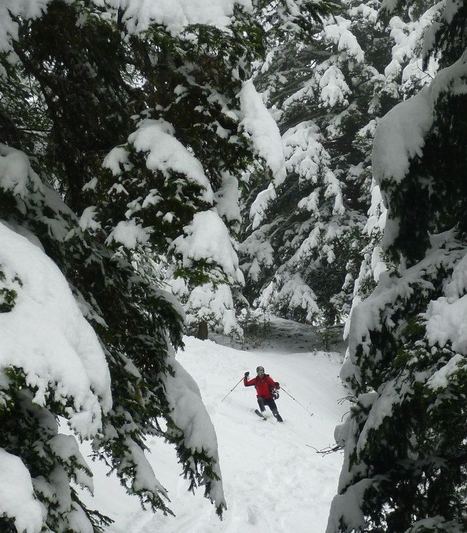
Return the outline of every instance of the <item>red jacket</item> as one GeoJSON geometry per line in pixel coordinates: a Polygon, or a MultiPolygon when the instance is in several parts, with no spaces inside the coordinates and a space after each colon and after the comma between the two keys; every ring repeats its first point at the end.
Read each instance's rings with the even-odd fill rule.
{"type": "Polygon", "coordinates": [[[262,376],[258,376],[249,380],[244,376],[244,386],[255,386],[257,394],[257,396],[266,399],[273,399],[272,390],[280,388],[279,383],[274,381],[267,373],[262,376]]]}

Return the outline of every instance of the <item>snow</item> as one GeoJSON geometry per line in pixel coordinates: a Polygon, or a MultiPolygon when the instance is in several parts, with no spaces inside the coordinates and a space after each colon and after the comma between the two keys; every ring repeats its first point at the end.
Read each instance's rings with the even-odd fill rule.
{"type": "Polygon", "coordinates": [[[143,227],[134,220],[131,219],[127,221],[120,221],[108,236],[106,243],[116,242],[124,246],[129,249],[135,249],[140,244],[144,244],[149,240],[150,234],[148,229],[143,227]]]}
{"type": "Polygon", "coordinates": [[[259,193],[254,201],[251,206],[249,215],[252,222],[252,230],[257,229],[260,225],[266,213],[269,203],[277,197],[277,194],[273,183],[269,183],[268,188],[259,193]]]}
{"type": "Polygon", "coordinates": [[[67,283],[59,269],[44,253],[41,249],[0,222],[0,266],[5,277],[1,283],[9,290],[14,290],[17,294],[14,307],[8,312],[0,313],[0,371],[12,366],[24,370],[27,385],[37,388],[33,402],[43,406],[50,388],[54,393],[54,400],[65,404],[72,397],[73,407],[69,408],[69,423],[84,436],[94,434],[101,426],[101,411],[107,411],[111,406],[110,377],[104,354],[94,331],[82,315],[67,283]]]}
{"type": "Polygon", "coordinates": [[[222,331],[228,336],[236,332],[241,333],[241,329],[238,325],[230,286],[226,284],[221,284],[215,285],[211,283],[205,283],[194,288],[190,294],[187,302],[185,306],[188,314],[187,319],[187,324],[193,323],[197,324],[204,319],[222,327],[222,331]]]}
{"type": "MultiPolygon", "coordinates": [[[[310,351],[313,344],[313,328],[289,321],[273,319],[271,331],[263,336],[264,346],[255,350],[243,350],[186,337],[185,351],[177,353],[177,360],[196,381],[196,386],[178,365],[175,370],[181,392],[185,391],[177,415],[185,418],[182,424],[188,424],[192,416],[200,417],[214,445],[211,425],[205,415],[193,408],[199,401],[199,391],[216,431],[225,497],[228,507],[221,522],[217,517],[214,509],[198,490],[194,496],[187,491],[187,482],[181,477],[177,480],[173,475],[177,460],[173,449],[159,439],[148,438],[148,460],[156,464],[158,477],[167,488],[175,518],[142,511],[137,500],[127,496],[114,476],[107,477],[104,466],[94,463],[95,498],[84,494],[87,503],[93,508],[99,507],[116,521],[106,529],[106,533],[227,533],[249,532],[254,533],[321,533],[325,530],[331,500],[335,493],[342,459],[341,453],[319,456],[312,447],[320,449],[333,444],[333,431],[346,408],[336,403],[345,393],[338,378],[341,355],[310,351]],[[255,392],[241,383],[222,401],[223,397],[241,380],[246,369],[252,372],[259,365],[264,366],[267,372],[284,387],[277,403],[285,422],[280,425],[269,413],[267,421],[260,420],[253,412],[256,407],[255,392]],[[305,408],[293,401],[283,390],[293,395],[305,408]]],[[[190,444],[197,446],[197,433],[189,433],[190,444]]]]}
{"type": "MultiPolygon", "coordinates": [[[[123,21],[130,33],[137,33],[145,31],[153,23],[165,26],[170,33],[178,34],[191,24],[204,24],[216,26],[222,29],[227,29],[236,4],[249,11],[253,10],[251,0],[159,0],[155,2],[151,0],[108,0],[108,11],[119,9],[123,11],[123,21]]],[[[46,10],[51,0],[3,0],[0,4],[0,51],[10,51],[12,41],[18,38],[18,24],[15,19],[19,17],[26,20],[40,17],[46,10]]],[[[102,0],[93,0],[97,6],[102,7],[102,0]]]]}
{"type": "Polygon", "coordinates": [[[284,307],[290,310],[301,309],[306,311],[306,320],[310,322],[315,314],[319,313],[319,308],[316,302],[316,296],[310,287],[305,283],[300,274],[296,272],[289,278],[284,280],[280,279],[280,275],[276,275],[275,279],[271,282],[270,286],[265,289],[257,301],[257,306],[264,309],[284,307]]]}
{"type": "Polygon", "coordinates": [[[450,66],[440,71],[430,85],[424,88],[415,96],[398,104],[387,113],[380,121],[376,129],[372,155],[374,176],[378,186],[385,180],[392,180],[399,184],[408,172],[411,160],[416,156],[422,156],[426,135],[432,126],[434,118],[434,107],[439,96],[448,90],[453,94],[467,94],[467,52],[464,52],[460,58],[450,66]]]}
{"type": "Polygon", "coordinates": [[[159,0],[155,2],[151,0],[111,0],[111,4],[124,10],[124,20],[130,32],[141,32],[146,30],[151,23],[161,24],[174,34],[181,32],[185,27],[191,24],[206,24],[224,28],[228,26],[235,5],[240,5],[248,10],[252,9],[251,0],[159,0]]]}
{"type": "Polygon", "coordinates": [[[450,279],[445,285],[443,289],[444,294],[430,303],[424,317],[426,321],[426,337],[431,346],[438,345],[442,347],[448,344],[451,344],[453,350],[467,356],[467,333],[465,329],[465,324],[467,320],[467,296],[466,292],[467,286],[467,255],[464,255],[455,265],[450,279]]]}
{"type": "Polygon", "coordinates": [[[6,515],[8,517],[13,518],[16,529],[24,533],[39,533],[42,528],[43,514],[45,510],[38,500],[34,499],[32,481],[29,472],[20,459],[16,456],[11,454],[0,448],[0,516],[6,515]]]}
{"type": "Polygon", "coordinates": [[[427,74],[423,68],[423,63],[422,58],[419,53],[420,43],[423,39],[424,33],[429,29],[437,15],[443,3],[440,2],[425,11],[420,18],[414,21],[404,22],[400,17],[396,16],[392,17],[389,23],[391,30],[390,34],[395,43],[392,49],[392,60],[385,68],[384,72],[386,79],[394,79],[400,75],[403,68],[402,81],[410,80],[411,77],[423,80],[430,80],[430,76],[434,77],[437,66],[437,61],[431,60],[429,64],[427,74]]]}
{"type": "Polygon", "coordinates": [[[427,88],[420,91],[417,95],[397,105],[382,118],[376,129],[372,155],[374,176],[378,186],[385,180],[393,180],[400,183],[409,170],[410,162],[416,155],[421,156],[425,137],[433,122],[433,105],[427,88]]]}
{"type": "Polygon", "coordinates": [[[216,205],[217,210],[220,216],[224,218],[228,221],[241,221],[241,214],[239,202],[240,198],[240,192],[237,178],[227,173],[223,173],[221,188],[215,193],[216,205]]]}
{"type": "Polygon", "coordinates": [[[41,189],[41,183],[36,173],[32,170],[29,159],[25,153],[0,143],[0,188],[4,190],[8,190],[17,195],[23,198],[29,194],[28,188],[41,189]]]}
{"type": "Polygon", "coordinates": [[[427,335],[430,345],[438,344],[443,347],[449,340],[454,350],[467,356],[467,332],[465,326],[467,322],[467,294],[461,298],[453,302],[449,302],[446,298],[442,297],[434,301],[430,302],[426,315],[427,321],[426,325],[427,335]]]}
{"type": "Polygon", "coordinates": [[[202,401],[200,390],[196,382],[193,378],[173,356],[170,364],[174,371],[174,375],[166,376],[167,397],[172,410],[172,416],[176,425],[184,431],[184,445],[188,448],[200,453],[204,450],[208,455],[214,459],[213,471],[220,479],[212,481],[211,496],[216,507],[225,507],[225,500],[221,478],[221,472],[219,462],[217,437],[211,420],[202,401]]]}
{"type": "MultiPolygon", "coordinates": [[[[129,166],[128,152],[125,148],[121,146],[117,146],[112,149],[105,157],[103,163],[103,168],[108,168],[115,177],[121,174],[121,169],[129,166]]],[[[87,186],[90,188],[95,188],[92,186],[87,186]]],[[[97,184],[97,178],[96,181],[97,184]]]]}
{"type": "Polygon", "coordinates": [[[101,226],[99,222],[95,218],[97,214],[97,206],[89,206],[83,210],[83,212],[79,220],[79,225],[83,231],[89,230],[93,231],[99,229],[101,226]]]}
{"type": "MultiPolygon", "coordinates": [[[[140,122],[138,129],[129,136],[128,140],[138,152],[147,152],[147,168],[154,171],[161,171],[167,178],[171,171],[185,175],[188,181],[201,187],[200,198],[206,202],[211,204],[214,198],[209,179],[206,176],[199,160],[179,141],[175,137],[175,131],[172,125],[163,119],[155,120],[147,119],[140,122]]],[[[121,158],[120,152],[113,156],[109,154],[107,161],[109,168],[115,170],[121,158]]]]}
{"type": "Polygon", "coordinates": [[[332,533],[340,529],[335,517],[342,517],[349,531],[357,531],[362,529],[366,523],[364,516],[361,510],[363,497],[365,492],[374,482],[370,479],[363,479],[348,488],[344,496],[338,494],[332,502],[329,523],[326,529],[326,533],[332,533]]]}
{"type": "Polygon", "coordinates": [[[191,224],[184,228],[185,235],[180,236],[175,239],[173,243],[173,247],[176,252],[182,255],[184,266],[190,267],[193,261],[205,260],[211,264],[216,264],[220,266],[225,274],[231,279],[240,283],[244,283],[243,275],[239,268],[238,259],[237,255],[232,243],[228,229],[215,210],[204,211],[194,214],[191,224]]]}
{"type": "Polygon", "coordinates": [[[15,18],[20,17],[26,19],[32,19],[41,16],[50,0],[3,0],[0,4],[0,51],[9,51],[11,47],[11,41],[18,37],[18,24],[15,18]]]}
{"type": "Polygon", "coordinates": [[[244,82],[239,96],[242,116],[241,124],[247,133],[251,138],[254,146],[260,156],[264,159],[271,170],[274,178],[273,182],[276,187],[284,182],[286,176],[284,152],[279,128],[263,102],[261,95],[257,93],[252,80],[244,82]]]}
{"type": "Polygon", "coordinates": [[[359,63],[363,62],[364,58],[364,53],[356,38],[349,29],[351,25],[351,21],[347,20],[340,16],[335,16],[331,19],[336,23],[325,25],[323,31],[325,38],[338,46],[338,51],[346,51],[349,56],[354,58],[359,63]]]}
{"type": "Polygon", "coordinates": [[[313,121],[304,121],[298,125],[287,130],[283,136],[284,150],[287,163],[287,170],[294,171],[299,175],[300,182],[306,180],[316,184],[320,165],[330,163],[330,156],[321,143],[322,139],[318,126],[313,121]]]}
{"type": "Polygon", "coordinates": [[[459,354],[455,354],[448,362],[448,363],[435,372],[431,378],[427,382],[428,386],[433,389],[442,388],[446,388],[449,383],[449,378],[461,368],[465,368],[466,361],[465,360],[465,356],[459,354]]]}

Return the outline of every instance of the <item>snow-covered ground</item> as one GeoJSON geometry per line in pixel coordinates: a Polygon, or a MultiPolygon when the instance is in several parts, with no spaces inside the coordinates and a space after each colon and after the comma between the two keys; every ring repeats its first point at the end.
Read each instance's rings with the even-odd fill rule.
{"type": "Polygon", "coordinates": [[[293,335],[282,340],[279,348],[243,351],[207,341],[186,337],[186,349],[178,355],[178,359],[197,381],[208,411],[216,428],[224,487],[228,508],[223,520],[219,521],[212,506],[202,495],[202,488],[194,495],[188,492],[186,481],[174,473],[179,470],[173,448],[156,438],[148,442],[157,477],[168,489],[176,517],[166,517],[142,510],[137,500],[126,495],[114,477],[106,477],[104,469],[95,464],[95,500],[87,503],[116,520],[106,531],[114,533],[236,533],[240,532],[269,533],[324,533],[330,502],[335,492],[342,458],[340,453],[321,456],[312,448],[321,449],[333,444],[333,431],[346,408],[336,401],[346,395],[338,379],[341,357],[339,353],[309,352],[298,350],[307,334],[303,328],[282,322],[282,326],[293,335]],[[254,387],[245,388],[242,383],[222,402],[223,398],[248,369],[254,376],[257,365],[265,366],[266,371],[304,406],[299,405],[282,392],[277,404],[285,422],[281,425],[270,414],[266,422],[253,413],[256,404],[254,387]]]}

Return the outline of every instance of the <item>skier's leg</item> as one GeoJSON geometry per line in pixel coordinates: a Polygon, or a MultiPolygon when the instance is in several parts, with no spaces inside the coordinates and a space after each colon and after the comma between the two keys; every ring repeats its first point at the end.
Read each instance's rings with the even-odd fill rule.
{"type": "Polygon", "coordinates": [[[274,416],[279,422],[283,422],[283,420],[281,416],[278,411],[277,406],[274,400],[275,399],[271,399],[269,400],[268,401],[268,405],[270,408],[274,416]]]}
{"type": "Polygon", "coordinates": [[[259,397],[258,396],[257,401],[261,412],[264,412],[265,410],[265,400],[263,398],[259,397]]]}

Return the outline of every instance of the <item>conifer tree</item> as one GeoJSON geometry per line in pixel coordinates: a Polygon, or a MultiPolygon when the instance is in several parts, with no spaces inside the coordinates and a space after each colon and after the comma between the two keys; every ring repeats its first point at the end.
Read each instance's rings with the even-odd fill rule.
{"type": "Polygon", "coordinates": [[[159,265],[165,257],[175,276],[193,287],[211,284],[212,290],[224,287],[224,295],[242,282],[232,238],[239,175],[255,160],[254,141],[248,129],[252,117],[242,115],[237,97],[251,75],[251,64],[264,53],[264,33],[260,25],[263,11],[274,6],[274,26],[298,28],[317,15],[315,2],[258,2],[217,0],[204,10],[184,0],[164,4],[108,1],[8,0],[0,6],[0,209],[0,421],[0,486],[16,487],[12,497],[0,500],[0,530],[97,532],[109,520],[84,505],[74,483],[91,489],[90,472],[75,438],[90,438],[96,458],[104,461],[114,470],[129,493],[137,495],[145,507],[170,514],[166,490],[156,478],[144,454],[147,435],[160,436],[174,445],[190,490],[202,485],[220,514],[225,507],[214,430],[202,404],[198,388],[175,359],[174,350],[182,346],[182,310],[163,288],[159,265]],[[77,436],[65,435],[58,424],[59,416],[77,436]],[[296,10],[298,3],[308,8],[305,16],[296,10]],[[210,243],[206,229],[218,240],[210,243]]]}
{"type": "MultiPolygon", "coordinates": [[[[339,493],[333,500],[327,532],[454,532],[467,530],[467,436],[466,432],[467,352],[464,330],[466,306],[466,245],[465,198],[467,79],[467,13],[465,3],[447,0],[431,11],[432,24],[426,26],[424,34],[425,69],[431,57],[438,60],[440,69],[429,85],[391,110],[377,127],[373,155],[373,172],[388,212],[382,245],[386,255],[387,272],[381,275],[374,291],[353,309],[350,324],[348,358],[342,374],[356,397],[346,422],[336,429],[336,438],[344,447],[344,463],[339,482],[339,493]]],[[[386,2],[386,14],[424,19],[426,6],[419,2],[386,2]]]]}
{"type": "Polygon", "coordinates": [[[365,2],[346,0],[335,14],[324,19],[323,27],[318,26],[304,39],[290,39],[273,45],[266,63],[258,77],[258,85],[265,90],[268,100],[276,109],[283,139],[288,177],[275,192],[275,196],[253,221],[252,229],[242,245],[243,267],[246,273],[248,293],[252,299],[259,294],[258,305],[286,317],[312,322],[333,324],[341,322],[349,312],[353,285],[359,271],[361,251],[368,241],[365,228],[371,196],[371,147],[376,121],[418,83],[416,64],[417,54],[409,45],[414,31],[401,21],[397,28],[398,32],[389,31],[378,18],[379,0],[365,2]],[[397,42],[399,53],[390,52],[397,42]]]}

